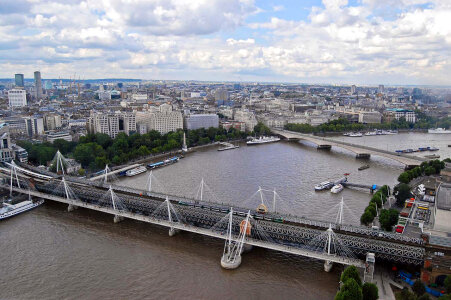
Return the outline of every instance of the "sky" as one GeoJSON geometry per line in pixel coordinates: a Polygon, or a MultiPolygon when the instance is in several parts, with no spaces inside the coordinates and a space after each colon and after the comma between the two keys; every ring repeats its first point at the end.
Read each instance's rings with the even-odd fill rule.
{"type": "Polygon", "coordinates": [[[83,79],[108,78],[133,78],[163,80],[247,81],[373,85],[379,84],[396,85],[451,85],[451,0],[288,0],[284,1],[266,0],[69,0],[0,0],[0,78],[12,78],[15,73],[24,73],[26,78],[31,78],[35,70],[40,70],[43,78],[65,78],[74,77],[83,79]]]}

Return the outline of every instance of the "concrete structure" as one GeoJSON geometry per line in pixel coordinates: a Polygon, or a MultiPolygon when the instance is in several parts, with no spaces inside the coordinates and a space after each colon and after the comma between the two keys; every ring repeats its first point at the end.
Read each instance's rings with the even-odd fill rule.
{"type": "Polygon", "coordinates": [[[60,115],[56,114],[48,114],[44,115],[44,129],[47,130],[54,130],[58,129],[62,127],[62,120],[60,115]]]}
{"type": "Polygon", "coordinates": [[[217,114],[192,114],[185,116],[185,117],[184,121],[185,129],[189,130],[193,130],[201,128],[209,128],[211,127],[218,128],[219,124],[219,118],[217,114]]]}
{"type": "Polygon", "coordinates": [[[155,130],[163,134],[180,129],[183,129],[183,117],[181,112],[177,111],[173,111],[171,105],[164,104],[159,107],[158,111],[154,110],[153,111],[137,112],[136,115],[136,121],[140,127],[140,131],[144,132],[148,132],[152,130],[155,130]]]}
{"type": "Polygon", "coordinates": [[[8,91],[9,108],[10,106],[11,108],[18,107],[22,107],[27,106],[27,104],[26,91],[22,89],[12,89],[8,91]]]}
{"type": "Polygon", "coordinates": [[[24,75],[22,74],[15,74],[15,86],[18,87],[24,87],[24,75]]]}
{"type": "Polygon", "coordinates": [[[22,163],[27,163],[28,161],[28,152],[23,148],[15,144],[13,144],[12,147],[14,159],[22,163]]]}
{"type": "Polygon", "coordinates": [[[256,117],[254,113],[246,110],[237,110],[234,115],[234,120],[237,121],[245,123],[246,129],[247,132],[253,131],[255,126],[258,123],[256,117]]]}
{"type": "Polygon", "coordinates": [[[395,108],[397,109],[387,109],[385,113],[385,116],[388,122],[394,119],[399,120],[403,118],[408,122],[415,123],[416,121],[416,116],[414,111],[410,110],[403,109],[399,109],[395,108]]]}
{"type": "Polygon", "coordinates": [[[356,94],[356,87],[357,86],[353,85],[351,87],[351,93],[352,95],[356,94]]]}
{"type": "Polygon", "coordinates": [[[87,120],[85,119],[78,119],[76,120],[68,120],[68,126],[69,128],[76,127],[85,127],[87,123],[87,120]]]}
{"type": "Polygon", "coordinates": [[[131,133],[136,132],[136,119],[134,113],[120,113],[122,112],[114,113],[108,113],[96,112],[92,111],[87,123],[88,131],[91,133],[103,133],[108,135],[112,138],[115,138],[120,132],[124,132],[128,135],[131,133]]]}
{"type": "Polygon", "coordinates": [[[232,121],[231,121],[220,122],[220,126],[225,129],[228,130],[231,128],[235,128],[235,129],[240,131],[245,133],[246,127],[244,122],[232,121]]]}
{"type": "Polygon", "coordinates": [[[13,152],[10,137],[8,124],[4,123],[0,123],[0,162],[8,162],[12,160],[13,158],[13,152]]]}
{"type": "Polygon", "coordinates": [[[360,112],[359,115],[359,123],[370,124],[380,124],[382,119],[382,114],[376,111],[372,111],[374,112],[360,112]]]}
{"type": "Polygon", "coordinates": [[[229,94],[227,90],[226,89],[220,88],[215,91],[215,100],[218,106],[224,105],[228,105],[229,103],[229,94]]]}
{"type": "Polygon", "coordinates": [[[370,158],[371,155],[376,155],[391,159],[403,164],[408,168],[420,165],[423,162],[428,160],[425,158],[407,155],[402,155],[379,149],[365,146],[348,143],[337,140],[326,138],[284,130],[280,130],[272,129],[273,132],[288,139],[301,140],[305,140],[311,142],[315,144],[320,148],[325,149],[329,149],[333,146],[342,148],[350,151],[356,154],[356,158],[370,158]]]}
{"type": "Polygon", "coordinates": [[[72,137],[69,132],[65,131],[60,131],[62,132],[50,132],[47,136],[47,140],[48,142],[53,143],[55,140],[60,139],[68,141],[72,141],[72,137]]]}
{"type": "Polygon", "coordinates": [[[30,116],[32,117],[28,117],[24,118],[25,122],[26,132],[30,137],[40,135],[44,133],[44,125],[43,118],[38,116],[30,116]]]}
{"type": "Polygon", "coordinates": [[[40,100],[42,97],[43,92],[42,89],[41,73],[39,71],[35,71],[34,73],[35,87],[35,96],[37,100],[40,100]]]}

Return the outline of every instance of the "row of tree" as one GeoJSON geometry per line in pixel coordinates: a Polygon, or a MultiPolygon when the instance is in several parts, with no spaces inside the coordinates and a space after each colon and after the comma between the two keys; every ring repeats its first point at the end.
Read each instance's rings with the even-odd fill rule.
{"type": "Polygon", "coordinates": [[[417,122],[415,123],[408,122],[403,118],[379,124],[369,124],[353,123],[344,118],[340,118],[317,126],[313,126],[309,124],[301,124],[289,123],[284,126],[286,130],[294,131],[304,133],[335,132],[358,131],[377,129],[387,130],[388,129],[426,129],[436,127],[451,128],[451,118],[447,117],[439,119],[428,117],[423,113],[417,113],[417,122]]]}
{"type": "Polygon", "coordinates": [[[435,174],[439,174],[441,170],[445,167],[445,163],[447,162],[451,162],[451,158],[448,158],[442,161],[438,160],[434,160],[426,162],[423,162],[421,165],[414,168],[410,170],[404,172],[399,175],[398,180],[400,183],[404,183],[407,184],[413,179],[424,175],[429,176],[435,174]]]}
{"type": "Polygon", "coordinates": [[[355,266],[348,266],[343,272],[340,279],[342,283],[340,290],[336,293],[335,300],[376,300],[379,298],[377,285],[367,282],[362,284],[358,270],[355,266]]]}

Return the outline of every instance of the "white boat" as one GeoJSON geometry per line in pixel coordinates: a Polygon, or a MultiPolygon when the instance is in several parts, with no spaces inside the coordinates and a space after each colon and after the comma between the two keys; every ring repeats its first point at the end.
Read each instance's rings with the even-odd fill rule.
{"type": "Polygon", "coordinates": [[[280,139],[279,137],[271,136],[268,137],[264,136],[265,137],[254,138],[248,141],[247,140],[247,145],[252,145],[268,143],[280,141],[280,139]]]}
{"type": "Polygon", "coordinates": [[[451,130],[447,130],[443,128],[437,128],[435,129],[430,129],[429,128],[428,133],[437,134],[451,134],[451,130]]]}
{"type": "Polygon", "coordinates": [[[44,200],[41,199],[41,200],[34,202],[30,200],[23,201],[13,205],[14,204],[3,203],[3,207],[1,208],[0,209],[0,220],[2,220],[19,214],[30,210],[37,207],[44,203],[44,200]]]}
{"type": "Polygon", "coordinates": [[[339,184],[337,184],[333,186],[330,191],[335,194],[341,192],[343,189],[343,185],[339,184]]]}
{"type": "Polygon", "coordinates": [[[140,174],[144,172],[146,172],[146,170],[147,170],[145,166],[141,166],[127,171],[125,175],[130,177],[133,176],[140,174]]]}
{"type": "Polygon", "coordinates": [[[348,136],[351,137],[361,137],[364,135],[362,133],[358,132],[354,133],[352,133],[348,136]]]}
{"type": "Polygon", "coordinates": [[[316,185],[315,184],[315,189],[316,191],[320,191],[326,189],[330,189],[333,185],[334,187],[334,183],[329,181],[324,181],[326,182],[322,182],[316,185]]]}
{"type": "Polygon", "coordinates": [[[363,135],[368,136],[373,136],[377,135],[377,132],[375,131],[371,131],[373,132],[367,132],[363,135]]]}

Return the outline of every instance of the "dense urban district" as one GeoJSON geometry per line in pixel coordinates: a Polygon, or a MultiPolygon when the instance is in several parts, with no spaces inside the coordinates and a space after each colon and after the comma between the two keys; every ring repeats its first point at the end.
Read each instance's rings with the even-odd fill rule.
{"type": "MultiPolygon", "coordinates": [[[[0,79],[0,108],[1,162],[9,163],[14,159],[17,164],[47,171],[59,171],[60,154],[64,156],[65,172],[85,179],[97,175],[108,166],[118,168],[139,161],[172,154],[181,150],[221,142],[234,148],[232,142],[271,136],[272,129],[323,136],[344,133],[350,136],[375,135],[384,132],[395,134],[402,131],[445,132],[451,127],[451,93],[449,89],[434,87],[341,86],[323,85],[179,81],[148,81],[124,79],[87,80],[65,79],[42,79],[40,72],[36,71],[33,79],[25,79],[24,74],[15,74],[14,79],[0,79]]],[[[430,158],[400,174],[397,185],[393,187],[386,185],[372,189],[373,194],[360,219],[361,224],[368,229],[404,235],[422,245],[424,240],[432,247],[416,280],[407,272],[399,275],[412,289],[404,289],[397,294],[398,299],[425,299],[428,293],[444,295],[451,292],[451,274],[447,257],[451,256],[451,245],[443,234],[451,230],[446,223],[451,205],[449,194],[451,178],[450,159],[445,157],[440,160],[430,158]],[[425,229],[435,233],[427,237],[424,233],[425,229]],[[445,193],[443,202],[439,203],[440,193],[445,193]]],[[[355,267],[348,267],[341,275],[342,285],[335,299],[378,299],[378,286],[370,282],[362,282],[355,267]]],[[[11,170],[11,195],[13,183],[11,170]]]]}

